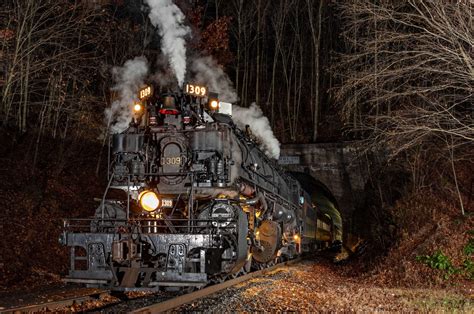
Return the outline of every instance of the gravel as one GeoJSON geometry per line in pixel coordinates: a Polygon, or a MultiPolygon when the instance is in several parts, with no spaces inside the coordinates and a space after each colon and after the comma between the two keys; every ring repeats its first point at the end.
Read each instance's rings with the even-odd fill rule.
{"type": "MultiPolygon", "coordinates": [[[[269,273],[232,287],[211,296],[183,306],[171,311],[175,313],[182,312],[211,312],[215,313],[254,312],[332,312],[337,311],[365,312],[436,311],[458,312],[474,313],[474,287],[467,289],[421,289],[400,287],[396,288],[378,285],[355,276],[349,277],[343,266],[337,266],[319,257],[318,260],[306,261],[277,269],[269,273]]],[[[172,293],[137,293],[128,293],[129,300],[123,302],[115,297],[105,296],[98,300],[91,301],[65,308],[66,312],[85,312],[90,311],[106,313],[127,312],[131,310],[156,303],[173,297],[172,293]]],[[[48,293],[35,297],[50,301],[55,296],[64,296],[69,289],[57,287],[54,293],[48,293]]],[[[18,299],[19,295],[14,296],[18,299]]]]}
{"type": "Polygon", "coordinates": [[[447,311],[458,310],[464,312],[474,312],[474,305],[473,294],[467,295],[455,291],[445,290],[394,288],[386,288],[366,283],[340,275],[340,267],[323,261],[306,261],[299,264],[277,270],[270,274],[249,281],[225,290],[215,295],[181,307],[175,310],[175,312],[268,312],[316,312],[339,311],[372,312],[427,311],[447,311]]]}

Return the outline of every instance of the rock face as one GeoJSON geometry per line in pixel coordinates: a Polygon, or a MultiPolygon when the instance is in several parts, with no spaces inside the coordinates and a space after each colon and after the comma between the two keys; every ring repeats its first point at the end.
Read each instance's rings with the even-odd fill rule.
{"type": "Polygon", "coordinates": [[[281,156],[278,162],[282,166],[291,171],[307,172],[327,186],[337,199],[343,217],[347,220],[351,219],[355,209],[363,206],[365,198],[365,186],[368,178],[367,169],[357,154],[357,149],[343,143],[321,143],[319,144],[290,144],[282,146],[281,156]]]}

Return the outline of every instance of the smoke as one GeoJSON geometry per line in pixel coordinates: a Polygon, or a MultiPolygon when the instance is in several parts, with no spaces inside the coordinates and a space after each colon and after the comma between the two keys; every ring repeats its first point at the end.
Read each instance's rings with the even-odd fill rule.
{"type": "Polygon", "coordinates": [[[231,81],[223,70],[212,57],[206,56],[208,57],[193,58],[191,65],[191,70],[194,82],[201,84],[206,85],[211,92],[218,92],[220,101],[235,103],[238,99],[238,98],[231,81]]]}
{"type": "MultiPolygon", "coordinates": [[[[182,87],[186,73],[186,44],[185,37],[190,34],[190,30],[184,23],[185,17],[182,11],[170,0],[144,0],[150,10],[148,15],[152,24],[156,27],[161,38],[161,50],[164,56],[157,59],[156,65],[159,70],[147,79],[157,82],[162,87],[168,87],[175,86],[176,82],[182,87]]],[[[118,99],[111,104],[113,105],[105,110],[106,121],[111,133],[118,133],[127,129],[133,117],[132,105],[137,99],[136,95],[148,74],[148,62],[143,56],[126,62],[123,67],[114,67],[112,72],[116,83],[112,90],[118,93],[118,99]]],[[[220,101],[231,102],[236,102],[238,98],[231,81],[223,70],[211,56],[205,57],[196,57],[189,60],[190,72],[189,76],[193,82],[207,86],[210,91],[218,93],[220,101]]],[[[262,116],[266,120],[268,125],[268,120],[262,116]]]]}
{"type": "Polygon", "coordinates": [[[264,116],[262,110],[253,102],[249,108],[244,108],[234,105],[232,109],[233,111],[232,118],[239,128],[244,129],[246,125],[249,125],[253,134],[260,140],[261,144],[260,148],[264,151],[266,155],[272,158],[278,159],[280,155],[280,144],[272,132],[268,118],[264,116]]]}
{"type": "Polygon", "coordinates": [[[112,74],[116,83],[112,89],[118,93],[118,99],[113,102],[110,108],[105,109],[106,121],[111,133],[118,133],[123,131],[128,128],[133,116],[133,103],[138,100],[137,95],[138,91],[143,84],[144,80],[148,73],[148,64],[145,57],[137,57],[132,60],[126,61],[123,67],[114,67],[112,70],[112,74]]]}
{"type": "Polygon", "coordinates": [[[170,65],[177,79],[179,86],[182,86],[186,71],[186,56],[185,37],[190,33],[190,29],[186,26],[184,24],[185,17],[182,11],[170,0],[146,0],[146,2],[150,8],[149,17],[153,25],[158,28],[159,33],[162,38],[161,47],[162,52],[168,57],[170,65]]]}
{"type": "Polygon", "coordinates": [[[156,71],[148,78],[157,84],[162,88],[168,88],[172,89],[176,87],[176,78],[172,70],[170,69],[168,61],[166,57],[160,54],[156,60],[156,71]]]}

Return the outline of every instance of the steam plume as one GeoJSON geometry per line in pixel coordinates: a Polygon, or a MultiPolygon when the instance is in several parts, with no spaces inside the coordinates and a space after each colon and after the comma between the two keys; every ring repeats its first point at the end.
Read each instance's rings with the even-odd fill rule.
{"type": "Polygon", "coordinates": [[[238,100],[238,98],[231,81],[223,70],[212,57],[207,56],[193,59],[191,65],[191,70],[193,74],[194,81],[200,84],[206,85],[210,91],[219,93],[219,100],[226,102],[234,102],[238,100]]]}
{"type": "Polygon", "coordinates": [[[176,78],[172,70],[170,69],[169,64],[167,59],[165,55],[160,55],[156,60],[156,70],[149,78],[149,79],[163,88],[167,88],[174,89],[176,86],[176,78]]]}
{"type": "Polygon", "coordinates": [[[161,49],[164,54],[168,57],[171,68],[172,68],[178,82],[179,86],[182,86],[186,71],[186,56],[185,37],[189,34],[190,30],[184,23],[185,17],[181,10],[170,0],[146,0],[146,2],[150,8],[149,17],[153,25],[158,28],[160,36],[162,37],[161,49]]]}
{"type": "Polygon", "coordinates": [[[112,89],[112,90],[117,92],[119,97],[112,103],[111,107],[105,110],[106,121],[110,128],[110,133],[118,133],[124,131],[129,125],[132,119],[133,111],[132,109],[134,101],[138,100],[137,95],[138,89],[143,86],[144,79],[148,73],[148,64],[145,57],[137,57],[131,60],[126,61],[123,67],[115,67],[111,70],[116,83],[112,89]]]}
{"type": "Polygon", "coordinates": [[[261,144],[260,148],[264,151],[266,155],[272,158],[278,159],[280,155],[280,144],[272,132],[268,118],[264,116],[262,110],[253,102],[249,108],[244,108],[234,105],[232,109],[233,112],[232,117],[237,126],[242,129],[247,125],[249,125],[254,135],[260,140],[261,144]]]}

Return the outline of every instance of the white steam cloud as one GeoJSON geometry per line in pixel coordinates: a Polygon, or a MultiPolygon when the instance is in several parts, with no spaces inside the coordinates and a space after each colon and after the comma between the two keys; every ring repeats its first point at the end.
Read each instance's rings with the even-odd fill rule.
{"type": "Polygon", "coordinates": [[[269,122],[268,118],[264,116],[262,110],[253,102],[249,108],[244,108],[234,105],[232,109],[232,118],[239,128],[244,129],[246,125],[249,125],[253,134],[260,140],[261,144],[260,148],[264,151],[266,155],[272,158],[278,159],[280,155],[280,143],[274,135],[269,122]]]}
{"type": "Polygon", "coordinates": [[[209,56],[206,57],[194,58],[191,64],[191,71],[193,75],[193,81],[207,86],[209,91],[215,92],[219,94],[219,99],[222,101],[231,103],[236,102],[238,98],[232,83],[228,76],[213,58],[209,56]]]}
{"type": "Polygon", "coordinates": [[[158,28],[159,33],[162,38],[161,47],[162,52],[168,57],[170,65],[177,79],[179,86],[182,86],[186,71],[186,43],[184,38],[190,33],[190,29],[186,26],[184,24],[185,17],[182,11],[170,0],[146,0],[146,2],[150,8],[149,17],[153,25],[158,28]]]}
{"type": "Polygon", "coordinates": [[[158,85],[163,88],[171,88],[171,89],[176,87],[176,78],[172,70],[170,69],[169,64],[167,59],[165,55],[160,55],[156,60],[156,69],[154,73],[149,77],[150,80],[158,85]]]}
{"type": "Polygon", "coordinates": [[[110,129],[110,133],[118,133],[123,131],[128,128],[133,116],[133,103],[138,100],[137,95],[139,89],[143,86],[144,80],[148,73],[148,64],[145,57],[137,57],[131,60],[126,61],[123,67],[115,67],[111,70],[116,83],[112,89],[118,93],[118,99],[113,102],[110,108],[105,109],[106,122],[110,129]]]}

